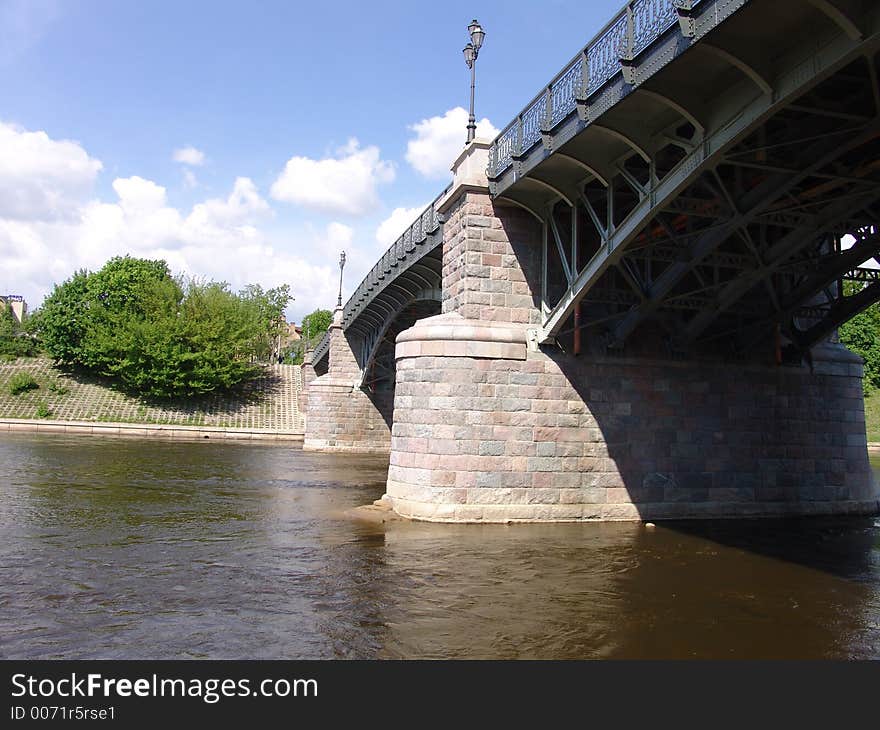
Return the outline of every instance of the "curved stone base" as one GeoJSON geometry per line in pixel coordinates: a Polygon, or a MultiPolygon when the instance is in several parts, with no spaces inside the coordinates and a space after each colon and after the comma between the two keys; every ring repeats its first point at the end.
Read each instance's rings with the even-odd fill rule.
{"type": "MultiPolygon", "coordinates": [[[[499,504],[459,503],[445,501],[433,502],[416,501],[391,494],[411,493],[408,485],[389,485],[386,497],[397,515],[418,521],[454,523],[502,523],[632,521],[645,521],[679,519],[777,518],[808,516],[851,516],[880,514],[880,500],[864,501],[773,503],[720,502],[696,504],[647,503],[636,505],[630,503],[610,504],[533,504],[511,501],[511,496],[504,491],[493,495],[487,494],[479,497],[498,500],[499,504]]],[[[445,495],[435,489],[430,496],[442,499],[445,495]]]]}
{"type": "Polygon", "coordinates": [[[876,514],[880,505],[867,457],[860,364],[843,348],[826,348],[812,375],[808,369],[735,364],[584,357],[528,350],[524,325],[468,321],[453,313],[422,320],[398,337],[395,407],[386,498],[398,514],[412,519],[451,522],[574,521],[818,515],[876,514]]]}

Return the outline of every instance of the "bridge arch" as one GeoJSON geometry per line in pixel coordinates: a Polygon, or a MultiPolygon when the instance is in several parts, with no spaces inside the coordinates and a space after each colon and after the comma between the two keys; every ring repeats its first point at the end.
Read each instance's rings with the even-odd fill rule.
{"type": "Polygon", "coordinates": [[[827,336],[837,323],[880,297],[880,277],[858,264],[880,256],[880,57],[880,8],[857,0],[631,0],[491,143],[474,140],[453,164],[453,186],[385,253],[338,316],[331,351],[347,380],[329,378],[318,392],[343,395],[308,408],[320,418],[323,404],[337,408],[333,444],[364,402],[395,392],[386,501],[403,516],[440,521],[576,520],[876,512],[879,508],[866,459],[860,361],[827,336]],[[867,284],[855,295],[841,283],[850,278],[867,284]],[[443,289],[442,315],[425,319],[437,306],[437,289],[443,289]]]}
{"type": "Polygon", "coordinates": [[[394,354],[394,344],[398,334],[412,326],[420,319],[440,314],[442,295],[439,286],[428,289],[421,289],[412,293],[410,297],[400,303],[377,329],[372,330],[363,342],[363,353],[359,361],[363,361],[361,385],[373,388],[379,383],[393,378],[394,354]]]}

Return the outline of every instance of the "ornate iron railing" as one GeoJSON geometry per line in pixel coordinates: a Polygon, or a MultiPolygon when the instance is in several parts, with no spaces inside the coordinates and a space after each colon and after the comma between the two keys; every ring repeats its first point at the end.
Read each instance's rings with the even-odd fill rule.
{"type": "Polygon", "coordinates": [[[392,279],[400,262],[412,256],[441,225],[440,217],[437,211],[437,205],[447,191],[448,187],[435,199],[391,245],[364,278],[345,305],[343,315],[343,324],[346,325],[355,319],[381,289],[392,279]]]}
{"type": "Polygon", "coordinates": [[[677,8],[682,4],[664,0],[642,0],[638,2],[634,2],[632,7],[633,41],[632,54],[637,55],[649,45],[667,29],[677,22],[677,8]]]}
{"type": "Polygon", "coordinates": [[[626,5],[522,111],[494,140],[490,149],[488,172],[490,177],[497,177],[508,168],[516,157],[523,155],[540,140],[542,131],[549,131],[576,109],[578,100],[586,100],[622,71],[622,61],[632,60],[677,22],[679,10],[692,10],[701,0],[634,0],[626,5]]]}

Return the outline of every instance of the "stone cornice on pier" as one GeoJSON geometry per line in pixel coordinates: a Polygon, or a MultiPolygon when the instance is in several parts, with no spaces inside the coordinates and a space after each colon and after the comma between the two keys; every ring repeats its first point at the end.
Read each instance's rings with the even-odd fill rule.
{"type": "Polygon", "coordinates": [[[396,340],[396,358],[427,356],[468,357],[525,360],[527,352],[526,328],[522,325],[500,322],[486,322],[464,319],[457,311],[422,319],[413,327],[401,333],[396,340]]]}

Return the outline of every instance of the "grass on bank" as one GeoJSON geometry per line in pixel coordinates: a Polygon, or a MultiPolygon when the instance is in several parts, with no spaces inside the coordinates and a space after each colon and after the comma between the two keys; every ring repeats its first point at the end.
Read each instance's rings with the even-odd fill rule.
{"type": "Polygon", "coordinates": [[[234,392],[156,402],[129,395],[113,387],[105,380],[91,376],[68,373],[54,367],[46,357],[32,357],[0,362],[0,418],[27,419],[55,419],[65,421],[110,422],[297,431],[303,427],[296,408],[299,383],[298,368],[268,370],[260,377],[234,392]]]}
{"type": "Polygon", "coordinates": [[[13,374],[10,378],[7,384],[9,393],[14,396],[19,395],[28,391],[37,389],[40,387],[38,382],[28,372],[20,371],[13,374]]]}

